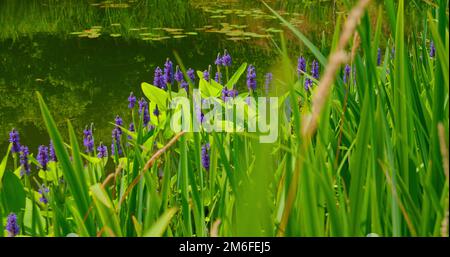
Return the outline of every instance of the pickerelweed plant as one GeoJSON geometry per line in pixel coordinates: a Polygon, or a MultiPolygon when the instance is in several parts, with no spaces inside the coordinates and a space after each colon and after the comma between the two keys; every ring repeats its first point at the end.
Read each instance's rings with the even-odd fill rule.
{"type": "MultiPolygon", "coordinates": [[[[396,12],[393,1],[386,1],[384,7],[389,19],[390,33],[382,33],[383,6],[379,10],[375,28],[364,9],[370,1],[362,0],[351,11],[342,27],[343,16],[338,17],[329,59],[297,29],[274,12],[312,54],[313,58],[298,57],[296,65],[291,65],[282,36],[278,69],[265,74],[250,64],[232,62],[232,53],[225,51],[218,54],[213,65],[201,70],[186,69],[176,54],[177,64],[168,58],[162,68],[156,67],[152,84],[145,82],[141,84],[143,96],[131,94],[122,104],[131,114],[129,121],[117,116],[111,123],[111,143],[95,141],[95,128],[92,124],[77,132],[67,120],[69,141],[65,142],[42,96],[36,93],[51,142],[49,146],[41,145],[35,155],[19,139],[19,131],[11,129],[10,145],[0,165],[0,219],[5,225],[4,236],[65,236],[71,233],[83,236],[363,236],[376,234],[382,236],[448,236],[448,88],[448,60],[449,54],[447,1],[439,0],[424,19],[424,32],[419,35],[413,34],[406,40],[404,30],[404,2],[399,0],[396,12]],[[228,101],[241,100],[248,104],[241,108],[247,115],[244,124],[248,128],[251,119],[266,115],[254,112],[262,103],[254,100],[260,96],[277,98],[277,136],[274,142],[264,144],[257,139],[261,132],[231,132],[201,129],[197,132],[173,129],[172,121],[182,107],[171,105],[173,99],[183,98],[191,105],[185,112],[193,119],[182,118],[189,128],[222,119],[208,116],[209,107],[199,108],[205,102],[224,107],[228,101]],[[14,167],[11,171],[6,164],[12,157],[14,167]]],[[[218,126],[236,126],[225,121],[218,126]]]]}

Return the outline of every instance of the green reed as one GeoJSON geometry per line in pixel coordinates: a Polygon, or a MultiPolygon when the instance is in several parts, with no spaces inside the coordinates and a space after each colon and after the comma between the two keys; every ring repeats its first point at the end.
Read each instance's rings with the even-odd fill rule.
{"type": "MultiPolygon", "coordinates": [[[[300,130],[311,108],[311,97],[318,89],[313,86],[312,92],[304,90],[304,77],[297,77],[282,36],[278,69],[274,69],[275,83],[270,94],[284,100],[279,109],[279,134],[275,143],[261,144],[254,133],[198,132],[174,133],[168,125],[172,113],[166,105],[170,98],[179,95],[192,95],[181,90],[168,93],[144,82],[142,90],[151,103],[158,103],[163,118],[152,117],[153,130],[143,127],[141,116],[133,112],[136,129],[134,133],[125,128],[122,143],[123,155],[116,154],[106,159],[97,158],[95,154],[87,155],[80,150],[78,136],[68,120],[69,143],[65,143],[42,96],[37,93],[42,116],[58,157],[49,174],[59,171],[64,180],[57,176],[51,182],[48,208],[38,201],[36,189],[17,174],[20,169],[8,170],[6,163],[12,159],[9,148],[0,165],[0,221],[11,211],[18,215],[22,235],[41,236],[65,236],[71,233],[83,236],[364,236],[373,233],[383,236],[445,236],[442,231],[448,231],[448,175],[441,149],[448,149],[448,61],[449,53],[448,30],[448,1],[441,0],[428,6],[428,15],[423,17],[423,27],[411,35],[405,33],[404,0],[395,5],[391,0],[381,6],[374,22],[366,13],[356,29],[361,42],[353,41],[347,51],[355,53],[349,64],[353,69],[346,83],[341,77],[343,69],[339,71],[320,117],[317,130],[312,136],[304,136],[300,130]],[[202,167],[201,146],[209,142],[210,171],[202,167]],[[381,63],[377,65],[377,49],[386,41],[381,63]],[[384,12],[388,15],[389,33],[382,32],[384,12]],[[429,55],[431,40],[437,49],[434,58],[429,55]],[[438,130],[439,123],[444,127],[444,138],[438,130]],[[106,161],[114,163],[113,168],[106,165],[106,161]],[[284,103],[288,103],[290,111],[285,108],[284,103]]],[[[287,24],[300,43],[310,50],[322,66],[326,66],[328,53],[324,53],[293,26],[287,24]]],[[[217,98],[221,92],[217,85],[201,80],[199,87],[217,98]]],[[[341,33],[342,14],[337,21],[331,49],[335,49],[341,33]]],[[[243,64],[230,79],[237,82],[248,64],[243,64]]]]}

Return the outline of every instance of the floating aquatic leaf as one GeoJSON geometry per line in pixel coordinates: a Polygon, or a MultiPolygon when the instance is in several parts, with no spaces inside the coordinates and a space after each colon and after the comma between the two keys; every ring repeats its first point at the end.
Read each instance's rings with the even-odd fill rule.
{"type": "Polygon", "coordinates": [[[94,33],[90,34],[89,33],[88,38],[97,38],[101,35],[100,34],[94,33]]]}
{"type": "Polygon", "coordinates": [[[225,18],[228,16],[224,15],[212,15],[214,16],[210,16],[210,18],[215,19],[225,18]]]}
{"type": "Polygon", "coordinates": [[[130,5],[126,3],[115,3],[107,2],[108,1],[104,2],[100,5],[100,8],[126,8],[130,7],[130,5]]]}
{"type": "Polygon", "coordinates": [[[121,35],[122,34],[114,33],[109,35],[112,37],[120,37],[121,35]]]}
{"type": "Polygon", "coordinates": [[[270,37],[270,35],[256,34],[258,33],[250,32],[244,32],[244,35],[250,37],[259,38],[263,38],[270,37]]]}
{"type": "Polygon", "coordinates": [[[180,35],[184,33],[181,31],[173,31],[168,33],[171,33],[169,34],[176,35],[180,35]]]}
{"type": "Polygon", "coordinates": [[[240,30],[234,30],[227,33],[227,35],[231,37],[238,37],[244,35],[244,31],[240,30]]]}
{"type": "Polygon", "coordinates": [[[266,28],[266,32],[277,33],[283,32],[283,30],[279,29],[272,28],[268,28],[267,30],[266,28]]]}
{"type": "Polygon", "coordinates": [[[227,40],[235,41],[239,41],[249,39],[251,38],[239,37],[229,37],[231,38],[227,38],[227,40]]]}
{"type": "Polygon", "coordinates": [[[237,29],[243,29],[249,26],[245,25],[241,25],[233,24],[231,25],[230,26],[237,29]]]}
{"type": "Polygon", "coordinates": [[[187,37],[187,35],[186,35],[175,35],[172,37],[176,39],[183,38],[187,37]]]}
{"type": "Polygon", "coordinates": [[[167,32],[172,33],[181,32],[184,30],[180,28],[163,28],[163,30],[165,30],[167,32]]]}
{"type": "Polygon", "coordinates": [[[217,29],[207,29],[209,30],[205,30],[205,32],[212,33],[217,33],[221,31],[217,29]]]}

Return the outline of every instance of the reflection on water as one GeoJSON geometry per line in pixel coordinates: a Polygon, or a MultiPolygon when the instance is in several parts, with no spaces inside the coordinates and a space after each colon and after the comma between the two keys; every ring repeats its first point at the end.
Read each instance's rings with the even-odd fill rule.
{"type": "MultiPolygon", "coordinates": [[[[217,52],[226,49],[232,54],[235,70],[243,61],[252,63],[258,68],[259,80],[263,81],[263,72],[268,70],[275,60],[276,52],[272,42],[278,40],[278,33],[285,28],[262,6],[251,1],[221,1],[217,3],[193,1],[157,1],[153,0],[131,1],[93,1],[83,2],[71,0],[65,1],[48,0],[44,1],[29,0],[25,1],[3,0],[0,5],[0,92],[2,99],[0,106],[0,153],[5,152],[9,131],[14,127],[19,130],[22,142],[34,152],[39,144],[48,144],[48,137],[42,122],[34,91],[40,91],[44,97],[59,126],[63,129],[68,118],[80,133],[85,126],[94,123],[97,142],[103,140],[110,143],[111,127],[110,123],[117,114],[128,120],[127,97],[130,91],[141,97],[140,82],[153,82],[153,69],[162,65],[167,57],[173,58],[173,51],[177,51],[187,67],[203,70],[214,61],[217,52]]],[[[285,17],[305,32],[318,30],[317,24],[308,24],[308,18],[321,12],[288,12],[282,1],[269,1],[272,6],[282,8],[285,17]]],[[[324,35],[329,36],[330,31],[325,30],[325,34],[311,32],[308,36],[318,43],[324,35]]],[[[334,25],[320,24],[324,28],[332,29],[334,25]]],[[[299,52],[298,46],[291,46],[293,53],[299,52]]],[[[239,86],[244,87],[245,79],[241,79],[239,86]]]]}

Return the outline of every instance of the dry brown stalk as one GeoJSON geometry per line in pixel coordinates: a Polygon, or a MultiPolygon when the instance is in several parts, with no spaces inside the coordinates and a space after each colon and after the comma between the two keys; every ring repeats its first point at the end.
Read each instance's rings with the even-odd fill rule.
{"type": "Polygon", "coordinates": [[[119,202],[119,206],[121,206],[122,202],[124,201],[126,197],[131,191],[136,184],[141,180],[144,175],[152,166],[155,161],[169,148],[175,143],[176,143],[179,138],[186,133],[184,132],[186,131],[182,131],[177,134],[163,147],[156,152],[150,159],[146,164],[142,170],[139,176],[136,177],[128,187],[125,192],[121,198],[119,202]]]}
{"type": "MultiPolygon", "coordinates": [[[[445,128],[443,124],[439,122],[438,127],[438,133],[439,137],[440,149],[442,157],[444,171],[446,178],[447,183],[449,183],[449,156],[448,149],[445,142],[445,128]]],[[[448,202],[447,205],[444,218],[443,219],[441,225],[441,236],[446,237],[448,237],[449,215],[448,206],[448,202]]],[[[448,201],[449,196],[447,194],[447,203],[448,201]]]]}
{"type": "Polygon", "coordinates": [[[348,42],[354,33],[359,22],[364,13],[365,9],[370,2],[370,0],[360,0],[355,7],[351,10],[346,21],[337,46],[334,52],[330,55],[328,63],[325,69],[324,75],[320,81],[312,99],[312,113],[303,119],[303,124],[302,132],[303,136],[310,136],[315,132],[320,115],[329,96],[335,77],[335,75],[341,64],[347,62],[348,58],[347,54],[345,51],[348,42]]]}

